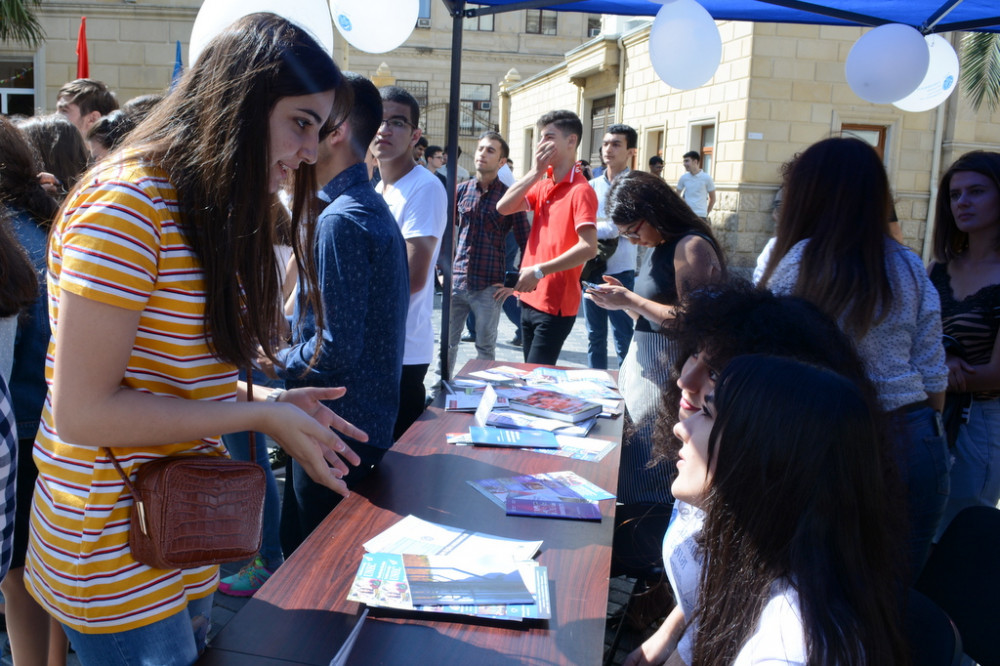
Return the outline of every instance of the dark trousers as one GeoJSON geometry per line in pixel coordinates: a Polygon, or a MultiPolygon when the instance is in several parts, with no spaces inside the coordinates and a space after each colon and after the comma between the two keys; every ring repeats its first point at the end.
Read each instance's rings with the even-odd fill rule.
{"type": "Polygon", "coordinates": [[[426,406],[426,390],[424,384],[424,380],[429,364],[419,364],[417,365],[403,365],[400,383],[400,399],[399,410],[393,433],[393,440],[397,441],[405,432],[422,414],[426,406]]]}
{"type": "MultiPolygon", "coordinates": [[[[313,481],[298,462],[290,458],[286,464],[286,475],[280,525],[280,537],[282,550],[288,557],[298,547],[341,501],[343,497],[328,488],[313,481]]],[[[373,447],[363,443],[351,441],[349,445],[361,459],[360,465],[356,467],[348,465],[349,472],[345,478],[346,486],[352,490],[375,470],[376,466],[387,450],[373,447]]]]}
{"type": "Polygon", "coordinates": [[[553,315],[538,310],[522,302],[521,323],[524,361],[530,363],[552,365],[556,364],[563,345],[573,327],[576,317],[553,315]]]}

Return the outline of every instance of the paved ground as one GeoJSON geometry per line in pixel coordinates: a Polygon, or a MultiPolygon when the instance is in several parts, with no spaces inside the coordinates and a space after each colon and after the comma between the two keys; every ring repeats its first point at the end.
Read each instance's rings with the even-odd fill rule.
{"type": "MultiPolygon", "coordinates": [[[[610,647],[624,605],[632,591],[634,580],[622,577],[610,580],[607,629],[605,642],[606,648],[610,647]]],[[[559,360],[560,365],[572,367],[587,367],[587,336],[581,313],[568,339],[559,360]]],[[[224,627],[247,601],[217,593],[214,600],[212,637],[224,627]]],[[[496,354],[497,360],[512,362],[523,361],[521,347],[515,347],[509,342],[514,338],[515,328],[506,317],[501,317],[496,354]]],[[[612,663],[620,664],[626,655],[652,631],[652,626],[644,632],[637,631],[627,624],[621,638],[619,648],[612,663]]],[[[476,354],[474,343],[460,343],[456,368],[460,368],[476,354]]],[[[6,633],[0,633],[0,645],[4,646],[0,666],[11,666],[10,650],[6,645],[6,633]]],[[[440,325],[440,297],[437,297],[435,305],[435,332],[439,337],[440,325]]],[[[426,382],[430,390],[441,378],[436,372],[429,372],[426,382]]],[[[239,564],[223,566],[223,577],[239,570],[239,564]]],[[[612,343],[609,338],[609,361],[615,369],[616,361],[612,343]]],[[[78,661],[72,653],[68,661],[69,666],[78,666],[78,661]]],[[[279,484],[283,483],[283,473],[278,472],[279,484]]],[[[663,608],[664,616],[669,609],[663,608]]]]}

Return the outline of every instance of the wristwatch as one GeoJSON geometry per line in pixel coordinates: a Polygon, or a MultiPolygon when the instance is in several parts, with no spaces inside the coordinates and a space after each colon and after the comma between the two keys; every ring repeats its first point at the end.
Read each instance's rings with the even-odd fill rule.
{"type": "Polygon", "coordinates": [[[277,402],[284,393],[286,392],[285,389],[277,388],[272,391],[266,396],[265,400],[269,402],[277,402]]]}
{"type": "Polygon", "coordinates": [[[536,265],[534,268],[533,273],[536,279],[541,280],[545,275],[540,265],[536,265]]]}

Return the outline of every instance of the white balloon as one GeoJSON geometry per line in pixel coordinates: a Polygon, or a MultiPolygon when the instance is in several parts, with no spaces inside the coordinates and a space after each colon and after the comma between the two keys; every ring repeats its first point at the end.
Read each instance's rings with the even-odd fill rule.
{"type": "Polygon", "coordinates": [[[926,40],[930,56],[927,73],[914,92],[902,99],[894,102],[894,106],[904,111],[917,112],[929,110],[937,106],[947,99],[957,87],[959,68],[959,59],[952,45],[944,38],[938,35],[927,35],[926,40]]]}
{"type": "Polygon", "coordinates": [[[861,98],[872,103],[883,104],[895,102],[908,96],[917,88],[927,71],[929,60],[929,53],[927,45],[919,31],[909,26],[901,24],[886,24],[870,30],[858,40],[851,49],[846,60],[845,71],[847,81],[852,90],[861,98]]]}
{"type": "Polygon", "coordinates": [[[369,53],[383,53],[391,51],[399,47],[408,39],[414,28],[419,14],[419,0],[330,0],[330,8],[335,26],[342,36],[354,47],[369,53]]]}
{"type": "Polygon", "coordinates": [[[246,15],[259,12],[267,12],[275,14],[295,24],[306,31],[332,56],[334,44],[334,33],[329,8],[324,0],[298,0],[282,2],[277,0],[205,0],[198,13],[193,26],[189,49],[189,62],[194,65],[207,43],[236,21],[246,15]]]}
{"type": "Polygon", "coordinates": [[[659,9],[653,22],[649,39],[649,50],[651,63],[658,76],[671,87],[683,90],[697,88],[709,81],[714,75],[721,60],[722,43],[718,29],[710,14],[695,0],[673,0],[659,9]]]}

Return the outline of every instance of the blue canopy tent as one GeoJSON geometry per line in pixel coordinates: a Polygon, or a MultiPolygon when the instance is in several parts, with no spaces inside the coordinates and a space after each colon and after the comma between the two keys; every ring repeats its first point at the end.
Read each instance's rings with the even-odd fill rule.
{"type": "MultiPolygon", "coordinates": [[[[817,0],[813,2],[798,0],[697,0],[717,20],[867,26],[873,27],[889,23],[899,23],[912,26],[924,34],[957,31],[977,31],[1000,32],[1000,0],[817,0]]],[[[654,17],[661,5],[651,0],[477,0],[477,7],[469,8],[464,0],[442,0],[453,19],[451,78],[447,138],[449,164],[457,164],[458,123],[451,120],[458,117],[463,33],[463,22],[465,18],[530,9],[654,17]]],[[[447,379],[451,281],[452,234],[445,233],[442,240],[441,256],[449,258],[444,273],[442,308],[441,343],[442,377],[447,379]]],[[[448,228],[453,230],[456,195],[456,169],[449,169],[447,189],[449,196],[448,228]]]]}

